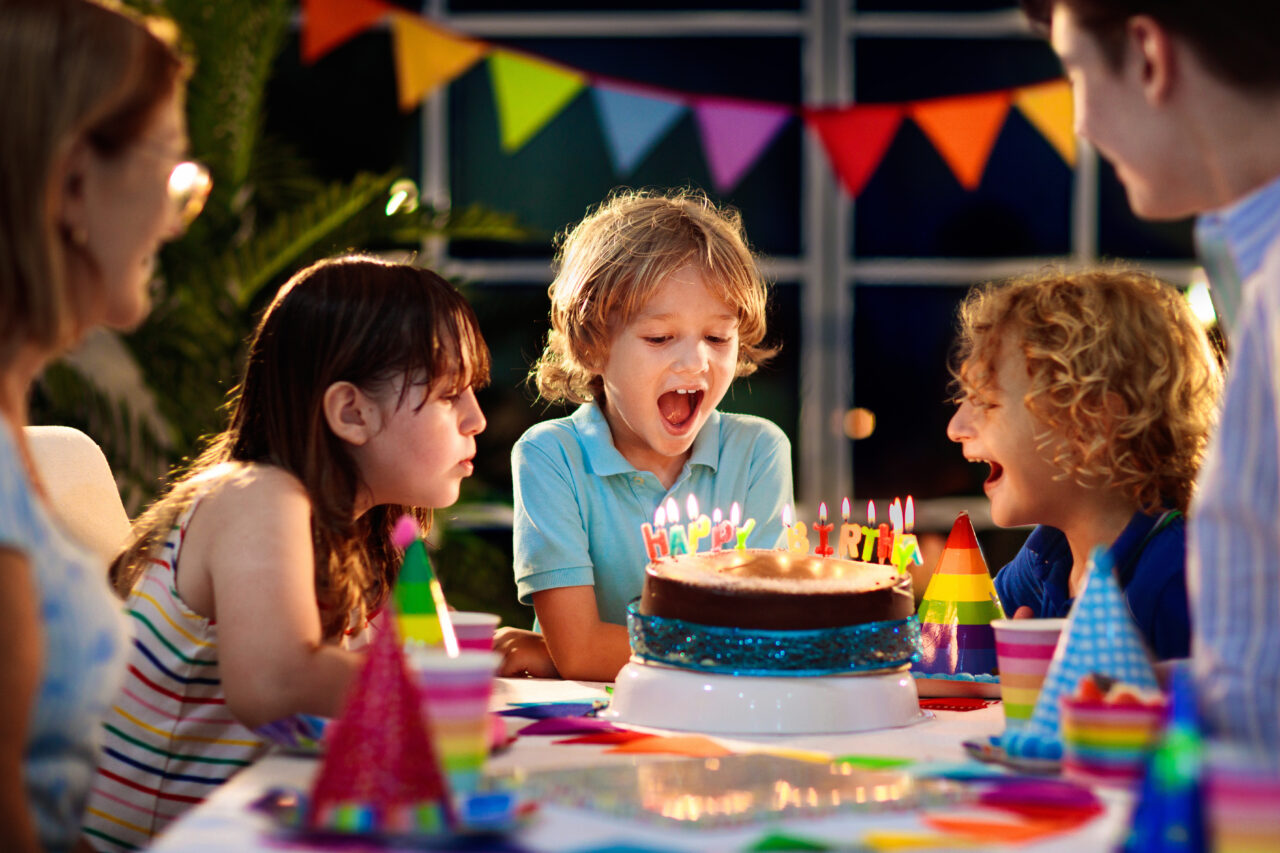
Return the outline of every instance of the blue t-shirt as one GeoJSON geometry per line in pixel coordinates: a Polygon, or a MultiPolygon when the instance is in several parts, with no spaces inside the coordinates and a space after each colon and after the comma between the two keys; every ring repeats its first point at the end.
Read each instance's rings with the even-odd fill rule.
{"type": "MultiPolygon", "coordinates": [[[[1142,545],[1158,518],[1137,511],[1111,547],[1117,573],[1132,562],[1130,579],[1123,592],[1129,608],[1152,654],[1159,660],[1189,657],[1190,631],[1185,572],[1186,520],[1179,514],[1142,545]]],[[[1067,617],[1074,600],[1069,596],[1068,585],[1073,560],[1065,534],[1054,528],[1042,525],[1035,528],[1013,560],[996,575],[995,585],[1006,613],[1011,615],[1022,605],[1030,606],[1037,618],[1067,617]]]]}
{"type": "MultiPolygon", "coordinates": [[[[624,625],[626,604],[640,595],[648,557],[641,535],[641,524],[653,522],[656,509],[670,497],[675,499],[684,525],[688,494],[696,495],[700,513],[710,516],[716,507],[727,517],[733,501],[742,507],[741,525],[753,517],[756,526],[746,541],[747,547],[773,548],[783,539],[782,507],[792,502],[791,444],[774,423],[758,417],[713,411],[692,445],[690,457],[670,489],[664,488],[654,473],[637,470],[615,447],[604,413],[595,402],[582,405],[570,416],[541,423],[529,429],[513,447],[514,515],[514,570],[520,602],[528,604],[534,592],[570,586],[594,585],[600,620],[624,625]]],[[[698,550],[707,551],[710,541],[702,540],[698,550]]]]}
{"type": "Polygon", "coordinates": [[[43,850],[69,850],[79,839],[81,821],[97,764],[102,725],[124,677],[127,631],[122,603],[111,594],[107,581],[107,567],[85,547],[72,540],[52,517],[32,489],[7,422],[0,422],[0,545],[24,553],[39,596],[38,609],[41,622],[41,666],[34,704],[29,713],[23,767],[27,799],[43,850]]]}

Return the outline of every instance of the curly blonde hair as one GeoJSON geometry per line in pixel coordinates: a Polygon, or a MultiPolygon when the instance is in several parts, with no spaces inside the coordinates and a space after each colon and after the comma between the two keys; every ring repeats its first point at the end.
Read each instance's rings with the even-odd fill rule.
{"type": "Polygon", "coordinates": [[[1069,273],[1053,270],[976,287],[959,306],[960,328],[952,369],[957,403],[967,398],[980,404],[995,382],[997,361],[1005,344],[1019,347],[1026,360],[1031,385],[1024,401],[1040,430],[1036,445],[1063,473],[1086,485],[1113,484],[1148,513],[1170,503],[1185,513],[1215,418],[1222,382],[1220,366],[1206,334],[1177,289],[1147,273],[1120,267],[1069,273]]]}
{"type": "Polygon", "coordinates": [[[598,397],[603,389],[599,373],[615,334],[639,313],[660,283],[686,266],[692,265],[721,300],[736,309],[739,322],[739,349],[736,376],[750,375],[778,349],[761,345],[766,329],[767,286],[746,240],[740,215],[734,209],[717,207],[705,194],[691,190],[669,191],[625,190],[615,193],[560,238],[556,276],[549,288],[551,328],[544,351],[529,374],[541,397],[550,402],[584,403],[598,397]]]}

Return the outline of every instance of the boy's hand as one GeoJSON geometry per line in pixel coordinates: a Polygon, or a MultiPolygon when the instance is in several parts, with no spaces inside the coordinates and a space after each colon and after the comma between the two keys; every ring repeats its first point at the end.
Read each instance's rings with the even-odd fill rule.
{"type": "Polygon", "coordinates": [[[510,627],[502,627],[494,634],[493,649],[503,655],[498,671],[498,676],[509,677],[517,677],[560,678],[559,674],[552,660],[543,635],[532,631],[510,627]]]}
{"type": "Polygon", "coordinates": [[[1023,605],[1018,607],[1012,618],[1017,619],[1027,619],[1034,618],[1034,611],[1029,605],[1023,605]]]}

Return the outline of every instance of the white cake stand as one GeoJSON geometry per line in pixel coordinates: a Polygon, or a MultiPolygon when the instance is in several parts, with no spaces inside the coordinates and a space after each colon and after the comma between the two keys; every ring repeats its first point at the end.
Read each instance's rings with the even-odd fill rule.
{"type": "Polygon", "coordinates": [[[599,717],[626,724],[716,734],[774,734],[783,735],[845,733],[906,726],[927,717],[920,710],[915,681],[905,666],[894,670],[827,676],[795,677],[736,676],[676,668],[633,657],[618,674],[612,700],[599,717]]]}

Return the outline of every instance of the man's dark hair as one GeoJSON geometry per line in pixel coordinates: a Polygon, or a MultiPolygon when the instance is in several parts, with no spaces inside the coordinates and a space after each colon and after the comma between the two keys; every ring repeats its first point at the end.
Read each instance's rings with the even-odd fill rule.
{"type": "Polygon", "coordinates": [[[1047,29],[1054,6],[1060,4],[1072,10],[1079,23],[1096,38],[1107,60],[1114,69],[1121,66],[1126,48],[1125,25],[1129,19],[1138,15],[1148,16],[1189,45],[1208,69],[1226,83],[1248,92],[1275,92],[1280,90],[1280,57],[1276,54],[1280,39],[1280,3],[1272,0],[1076,0],[1020,0],[1023,10],[1033,24],[1047,29]]]}

